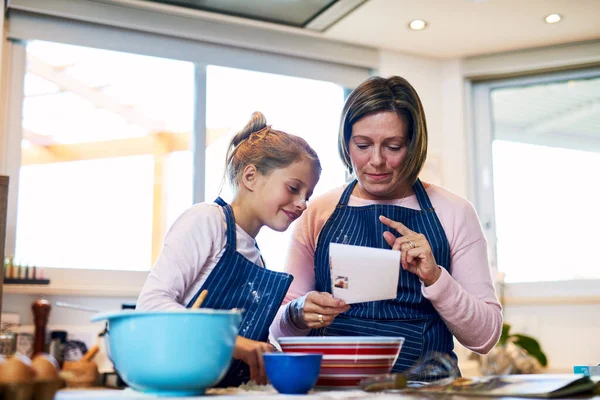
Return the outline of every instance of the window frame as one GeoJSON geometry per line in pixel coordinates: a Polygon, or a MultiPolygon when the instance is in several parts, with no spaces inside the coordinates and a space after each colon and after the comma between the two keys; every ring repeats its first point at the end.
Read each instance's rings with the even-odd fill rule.
{"type": "MultiPolygon", "coordinates": [[[[45,278],[50,279],[50,284],[46,286],[20,284],[4,285],[4,294],[21,294],[116,297],[123,296],[137,297],[150,271],[114,270],[97,270],[81,268],[60,268],[52,267],[46,268],[42,266],[45,278]]],[[[16,245],[17,210],[21,161],[21,143],[23,136],[22,123],[24,92],[24,82],[27,62],[26,43],[7,41],[6,45],[10,54],[8,71],[9,93],[7,104],[7,119],[4,129],[4,152],[7,156],[4,167],[7,174],[11,177],[9,189],[5,254],[14,254],[16,245]]],[[[197,90],[195,96],[195,112],[191,146],[190,150],[194,151],[193,162],[194,171],[205,171],[205,144],[206,130],[204,101],[206,84],[206,67],[202,65],[195,65],[195,82],[197,90]]],[[[204,173],[193,173],[193,202],[204,201],[204,173]]]]}
{"type": "MultiPolygon", "coordinates": [[[[494,273],[498,273],[497,258],[495,209],[494,198],[492,155],[493,129],[491,103],[491,91],[495,89],[556,82],[559,81],[600,77],[600,68],[581,68],[549,73],[486,81],[474,82],[470,84],[470,91],[471,130],[470,135],[471,159],[474,166],[471,171],[471,179],[476,207],[488,245],[491,269],[494,273]]],[[[554,304],[600,304],[600,279],[546,281],[542,279],[535,282],[517,282],[503,283],[501,276],[498,278],[501,289],[500,297],[503,297],[507,305],[554,304]]]]}

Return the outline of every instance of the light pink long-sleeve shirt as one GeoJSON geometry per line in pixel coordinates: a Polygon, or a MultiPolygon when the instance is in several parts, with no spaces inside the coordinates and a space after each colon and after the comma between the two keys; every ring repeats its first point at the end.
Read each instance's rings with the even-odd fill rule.
{"type": "MultiPolygon", "coordinates": [[[[149,274],[136,303],[136,309],[144,311],[155,310],[175,310],[184,308],[200,289],[221,258],[225,250],[227,225],[222,207],[215,203],[198,203],[188,209],[175,221],[166,234],[163,248],[154,266],[149,274]]],[[[260,266],[260,253],[252,237],[236,224],[236,250],[249,260],[260,266]]]]}
{"type": "MultiPolygon", "coordinates": [[[[476,212],[471,204],[466,200],[437,185],[423,184],[449,241],[451,260],[449,273],[443,268],[439,280],[430,286],[421,288],[423,296],[431,302],[455,337],[466,347],[476,352],[487,353],[497,342],[500,336],[502,327],[502,315],[501,306],[497,298],[490,272],[487,251],[487,244],[476,212]]],[[[294,230],[286,267],[286,271],[295,277],[279,312],[270,328],[274,337],[307,335],[310,330],[297,327],[292,321],[290,302],[315,290],[314,256],[319,235],[325,223],[332,214],[342,194],[344,187],[339,187],[313,200],[298,222],[294,230]]],[[[391,204],[413,209],[420,209],[416,195],[402,199],[386,201],[365,200],[354,196],[350,197],[349,206],[364,206],[372,204],[391,204]]]]}

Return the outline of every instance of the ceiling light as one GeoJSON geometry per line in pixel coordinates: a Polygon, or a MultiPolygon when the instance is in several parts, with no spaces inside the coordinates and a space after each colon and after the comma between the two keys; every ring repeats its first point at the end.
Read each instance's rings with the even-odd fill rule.
{"type": "Polygon", "coordinates": [[[545,22],[549,24],[557,23],[557,22],[561,21],[562,18],[561,15],[557,14],[549,14],[549,15],[545,17],[545,22]]]}
{"type": "Polygon", "coordinates": [[[409,24],[409,28],[413,30],[421,30],[425,28],[426,28],[427,24],[426,22],[422,20],[417,19],[412,21],[409,24]]]}

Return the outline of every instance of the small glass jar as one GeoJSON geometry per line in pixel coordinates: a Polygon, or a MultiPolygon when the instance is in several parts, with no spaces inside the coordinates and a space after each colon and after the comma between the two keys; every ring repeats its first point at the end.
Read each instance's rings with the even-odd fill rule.
{"type": "Polygon", "coordinates": [[[0,332],[0,354],[4,356],[10,356],[16,353],[16,334],[11,332],[0,332]]]}

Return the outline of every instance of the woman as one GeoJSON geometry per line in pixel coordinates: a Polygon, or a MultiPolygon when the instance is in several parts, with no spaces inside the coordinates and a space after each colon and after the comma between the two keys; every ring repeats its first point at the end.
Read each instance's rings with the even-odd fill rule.
{"type": "Polygon", "coordinates": [[[418,177],[426,158],[427,134],[424,111],[417,93],[405,79],[373,77],[363,83],[350,94],[344,106],[338,144],[342,160],[356,179],[346,186],[335,189],[314,200],[295,228],[285,270],[295,277],[271,329],[274,337],[303,335],[360,336],[403,336],[406,340],[393,371],[404,371],[429,352],[442,352],[453,356],[453,336],[472,351],[486,354],[499,339],[502,325],[501,307],[496,297],[488,263],[486,242],[476,212],[468,201],[438,186],[421,182],[418,177]],[[348,305],[331,295],[331,280],[328,261],[330,242],[397,250],[401,251],[401,265],[396,299],[348,305]]]}

